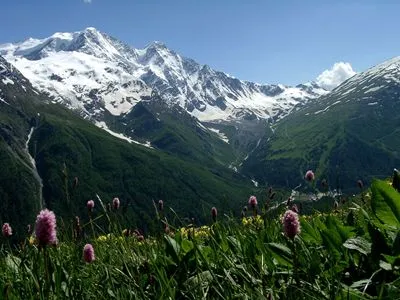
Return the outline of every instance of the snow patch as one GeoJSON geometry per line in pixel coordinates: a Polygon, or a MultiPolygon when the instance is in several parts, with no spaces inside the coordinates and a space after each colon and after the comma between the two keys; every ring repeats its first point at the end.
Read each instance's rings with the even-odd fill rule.
{"type": "Polygon", "coordinates": [[[328,109],[337,104],[341,102],[340,100],[339,100],[335,102],[325,108],[325,109],[317,111],[314,113],[316,115],[320,113],[326,112],[328,109]]]}
{"type": "Polygon", "coordinates": [[[39,185],[39,194],[40,208],[43,208],[44,204],[42,200],[43,200],[42,192],[43,188],[43,183],[42,179],[39,174],[36,166],[36,162],[34,158],[31,155],[29,151],[29,143],[33,134],[34,130],[34,127],[32,127],[28,135],[27,140],[25,144],[25,151],[28,156],[33,174],[39,185]]]}
{"type": "Polygon", "coordinates": [[[227,136],[222,132],[217,129],[209,127],[208,129],[211,131],[216,133],[220,139],[229,144],[229,140],[227,136]]]}
{"type": "Polygon", "coordinates": [[[0,101],[8,105],[11,105],[9,103],[0,97],[0,101]]]}
{"type": "Polygon", "coordinates": [[[150,141],[148,141],[144,143],[139,142],[128,137],[120,133],[115,132],[109,129],[106,123],[102,121],[100,122],[96,122],[95,125],[100,128],[106,131],[112,135],[118,138],[126,141],[130,143],[133,143],[144,146],[148,148],[153,148],[151,145],[150,141]]]}
{"type": "Polygon", "coordinates": [[[255,187],[258,187],[259,183],[258,185],[258,182],[253,179],[251,179],[252,182],[255,187]]]}
{"type": "Polygon", "coordinates": [[[10,84],[14,85],[14,81],[7,77],[4,79],[2,79],[3,84],[10,84]]]}
{"type": "Polygon", "coordinates": [[[369,89],[364,92],[365,94],[377,91],[385,87],[383,86],[379,86],[377,87],[373,87],[369,89]]]}
{"type": "Polygon", "coordinates": [[[372,102],[367,104],[370,106],[378,105],[378,102],[372,102]]]}

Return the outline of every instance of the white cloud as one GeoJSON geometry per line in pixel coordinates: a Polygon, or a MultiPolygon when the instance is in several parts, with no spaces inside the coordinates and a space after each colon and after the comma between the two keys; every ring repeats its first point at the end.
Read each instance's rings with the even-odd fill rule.
{"type": "Polygon", "coordinates": [[[92,3],[92,0],[83,0],[84,3],[88,4],[92,3]]]}
{"type": "Polygon", "coordinates": [[[327,90],[331,90],[338,86],[342,82],[356,74],[356,73],[352,68],[351,64],[347,62],[338,62],[333,65],[333,67],[322,72],[316,79],[316,83],[327,90]]]}

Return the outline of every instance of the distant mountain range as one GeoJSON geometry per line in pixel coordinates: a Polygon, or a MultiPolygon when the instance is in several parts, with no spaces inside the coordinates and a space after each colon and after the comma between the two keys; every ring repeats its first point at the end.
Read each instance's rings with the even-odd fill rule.
{"type": "Polygon", "coordinates": [[[244,164],[244,172],[257,178],[262,182],[267,182],[280,185],[292,186],[299,181],[300,176],[308,169],[315,169],[319,178],[327,178],[333,188],[356,188],[356,183],[357,178],[369,183],[373,177],[386,177],[394,167],[400,167],[400,57],[396,57],[369,69],[354,76],[344,82],[328,94],[312,101],[306,106],[290,115],[275,126],[274,136],[264,137],[260,145],[249,157],[244,164]]]}
{"type": "Polygon", "coordinates": [[[0,163],[5,166],[0,175],[0,220],[18,219],[28,223],[43,204],[63,215],[80,215],[86,201],[97,194],[105,200],[118,195],[122,200],[126,220],[136,226],[150,226],[154,217],[152,200],[162,198],[186,216],[204,220],[204,211],[215,205],[226,211],[240,208],[250,192],[262,196],[268,186],[310,190],[303,177],[306,170],[313,169],[317,176],[316,188],[326,178],[330,188],[354,192],[358,178],[367,183],[374,177],[384,177],[391,173],[392,168],[400,166],[400,134],[400,58],[396,58],[357,74],[329,92],[312,82],[292,87],[281,85],[262,85],[240,80],[179,55],[157,41],[142,49],[135,49],[93,28],[88,28],[80,32],[55,34],[45,39],[29,39],[24,42],[0,45],[0,163]],[[80,180],[77,188],[73,183],[75,177],[80,180]]]}
{"type": "Polygon", "coordinates": [[[0,222],[12,222],[16,237],[25,232],[27,224],[32,224],[39,209],[44,206],[53,210],[68,223],[77,215],[87,220],[86,203],[89,199],[95,199],[97,214],[102,210],[97,194],[106,205],[114,196],[121,199],[121,225],[155,231],[155,214],[152,200],[164,199],[166,207],[171,207],[183,217],[195,218],[196,222],[206,222],[206,215],[202,212],[209,211],[214,204],[219,206],[221,212],[239,208],[247,197],[253,186],[250,180],[225,166],[225,162],[233,152],[227,143],[223,141],[188,114],[180,118],[180,122],[172,122],[174,114],[185,114],[179,106],[167,107],[170,111],[159,117],[153,115],[153,109],[160,111],[166,106],[157,98],[150,98],[151,104],[139,103],[131,113],[139,128],[154,136],[154,147],[146,143],[140,143],[111,130],[103,130],[61,105],[52,103],[52,99],[36,90],[19,71],[0,56],[0,163],[3,167],[0,173],[0,222]],[[153,126],[152,121],[160,125],[153,126]]]}
{"type": "Polygon", "coordinates": [[[328,92],[313,82],[303,84],[293,87],[282,85],[266,85],[240,80],[184,57],[157,41],[142,49],[136,49],[94,28],[88,28],[82,31],[71,33],[56,33],[48,38],[40,39],[31,38],[23,42],[0,45],[0,54],[21,71],[24,76],[30,80],[35,88],[54,97],[55,101],[66,104],[70,108],[79,109],[83,115],[101,121],[105,112],[117,116],[128,113],[136,103],[155,92],[167,103],[171,105],[177,104],[202,121],[255,119],[279,119],[289,114],[292,110],[305,104],[310,100],[328,92]]]}

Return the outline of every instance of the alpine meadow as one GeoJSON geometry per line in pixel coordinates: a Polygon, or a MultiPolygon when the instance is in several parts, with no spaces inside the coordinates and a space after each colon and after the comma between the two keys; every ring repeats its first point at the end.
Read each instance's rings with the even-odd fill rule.
{"type": "Polygon", "coordinates": [[[400,170],[400,58],[390,54],[400,46],[393,37],[400,25],[393,14],[400,6],[394,3],[378,4],[373,1],[326,4],[313,0],[300,6],[288,0],[281,3],[190,3],[178,0],[157,3],[136,0],[129,4],[110,4],[100,0],[48,3],[44,0],[18,5],[6,0],[3,27],[0,31],[0,224],[2,231],[0,246],[0,299],[313,299],[342,300],[400,299],[400,170]],[[242,80],[222,71],[223,67],[253,80],[242,80]],[[315,76],[314,69],[322,70],[331,59],[336,59],[332,67],[315,76]],[[298,84],[265,83],[285,78],[298,84]],[[134,39],[140,44],[148,41],[145,47],[132,47],[134,39]],[[60,32],[57,28],[85,28],[60,32]],[[164,38],[171,47],[155,39],[164,38]],[[181,54],[192,53],[196,60],[181,54]],[[197,62],[209,59],[210,65],[197,62]]]}

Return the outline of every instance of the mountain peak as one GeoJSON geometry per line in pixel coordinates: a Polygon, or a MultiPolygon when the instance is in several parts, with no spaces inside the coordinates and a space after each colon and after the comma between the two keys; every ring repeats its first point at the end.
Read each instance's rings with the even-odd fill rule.
{"type": "Polygon", "coordinates": [[[100,32],[94,27],[88,27],[84,29],[84,32],[100,32]]]}
{"type": "Polygon", "coordinates": [[[159,48],[167,48],[166,44],[160,41],[154,41],[150,43],[146,48],[152,47],[159,48]]]}
{"type": "Polygon", "coordinates": [[[303,105],[310,99],[318,97],[323,91],[312,86],[302,88],[270,85],[258,85],[235,78],[223,72],[217,71],[206,65],[201,65],[193,60],[181,56],[159,41],[152,42],[143,49],[135,49],[106,34],[99,32],[95,27],[88,27],[82,31],[69,33],[58,32],[45,39],[39,40],[32,39],[23,43],[2,45],[0,53],[4,53],[6,59],[16,65],[35,87],[53,96],[56,100],[78,109],[83,109],[84,113],[91,115],[101,114],[106,110],[115,115],[126,113],[139,101],[153,92],[158,92],[163,100],[170,105],[178,104],[200,120],[216,120],[239,119],[252,115],[262,119],[283,117],[289,113],[294,105],[303,105]],[[35,60],[41,63],[31,63],[35,60]]]}

